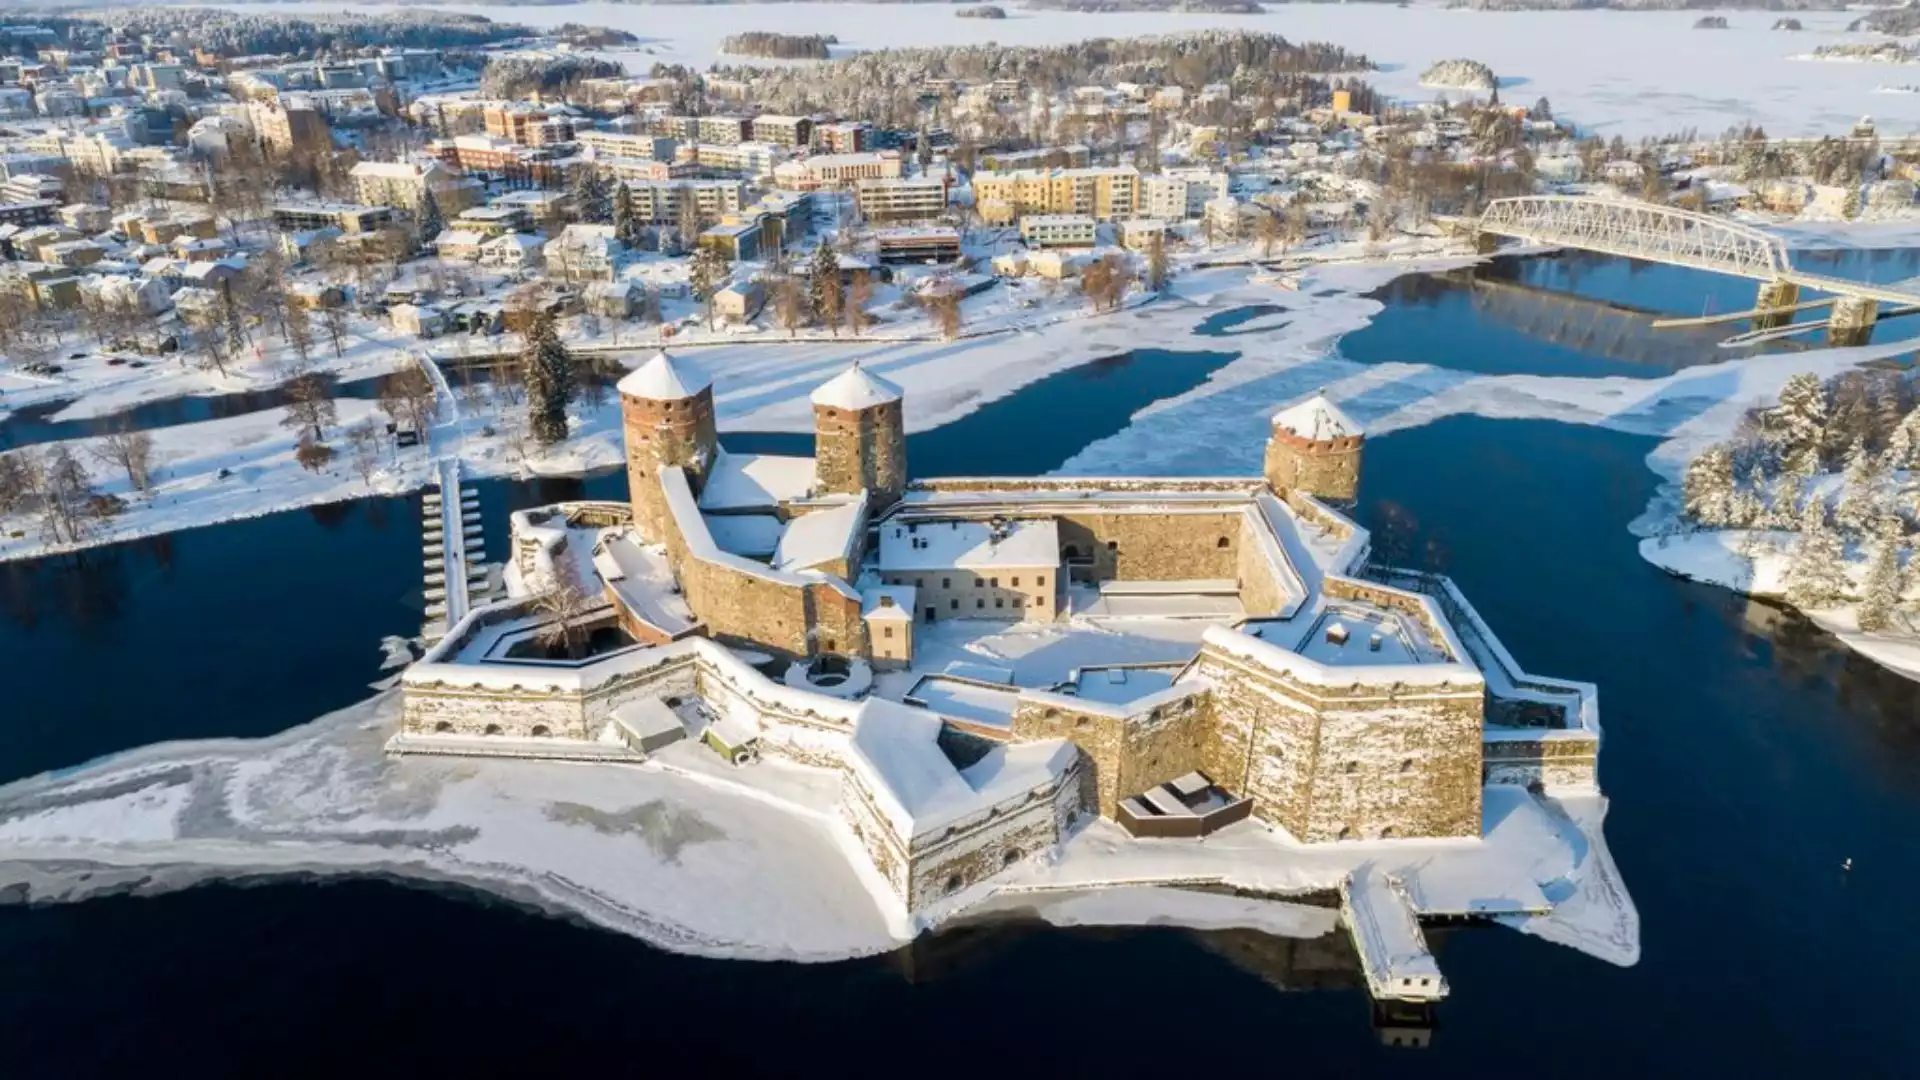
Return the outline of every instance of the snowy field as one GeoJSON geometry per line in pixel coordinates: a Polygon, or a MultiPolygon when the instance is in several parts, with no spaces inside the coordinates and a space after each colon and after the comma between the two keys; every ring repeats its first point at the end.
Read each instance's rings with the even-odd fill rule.
{"type": "MultiPolygon", "coordinates": [[[[1770,31],[1778,12],[1728,11],[1728,31],[1692,31],[1704,11],[1475,12],[1424,2],[1402,9],[1373,4],[1274,4],[1262,15],[1153,13],[1107,14],[1022,10],[1010,4],[1007,20],[960,19],[941,4],[804,4],[662,6],[591,3],[544,6],[439,5],[542,28],[569,22],[626,29],[644,41],[638,51],[612,53],[641,75],[657,61],[705,66],[716,61],[723,36],[748,30],[837,35],[843,51],[938,44],[1060,44],[1097,36],[1121,37],[1220,27],[1276,32],[1295,40],[1322,40],[1364,53],[1383,69],[1367,77],[1384,91],[1407,100],[1432,100],[1438,92],[1418,86],[1420,74],[1435,61],[1466,57],[1490,64],[1502,82],[1501,97],[1524,105],[1546,95],[1560,116],[1596,133],[1636,138],[1694,127],[1709,135],[1747,120],[1778,136],[1835,135],[1866,113],[1875,117],[1883,134],[1920,133],[1920,95],[1874,93],[1882,85],[1916,81],[1912,66],[1862,63],[1822,63],[1791,59],[1824,44],[1895,40],[1884,36],[1843,32],[1859,12],[1794,12],[1807,29],[1797,34],[1770,31]]],[[[274,4],[275,13],[394,10],[348,4],[274,4]]]]}
{"type": "MultiPolygon", "coordinates": [[[[734,770],[697,743],[677,743],[643,766],[386,756],[381,746],[398,721],[399,697],[391,692],[270,738],[166,743],[113,755],[85,766],[0,786],[0,893],[31,902],[73,901],[101,894],[162,892],[229,876],[375,874],[467,884],[557,914],[569,914],[674,951],[751,959],[828,960],[893,948],[916,932],[837,816],[839,782],[834,773],[774,762],[734,770]]],[[[1171,924],[1314,936],[1331,930],[1330,915],[1286,904],[1170,891],[1174,883],[1213,882],[1272,892],[1326,891],[1358,867],[1371,865],[1404,874],[1430,905],[1553,906],[1551,915],[1501,915],[1513,927],[1626,966],[1639,959],[1639,919],[1603,841],[1604,799],[1538,800],[1513,787],[1487,789],[1486,842],[1382,841],[1301,848],[1248,822],[1191,845],[1132,840],[1110,823],[1096,822],[1063,846],[955,899],[945,914],[1032,912],[1064,924],[1171,924]]]]}

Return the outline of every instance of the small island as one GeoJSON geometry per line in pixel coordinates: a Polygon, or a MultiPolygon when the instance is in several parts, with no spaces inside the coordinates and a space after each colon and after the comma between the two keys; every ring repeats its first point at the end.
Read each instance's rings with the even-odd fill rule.
{"type": "Polygon", "coordinates": [[[1455,89],[1491,92],[1497,89],[1497,78],[1489,66],[1481,62],[1468,59],[1451,59],[1438,62],[1429,67],[1420,77],[1420,86],[1436,89],[1455,89]]]}
{"type": "Polygon", "coordinates": [[[1776,20],[1771,29],[1777,31],[1785,31],[1798,32],[1804,29],[1803,24],[1796,18],[1787,17],[1776,20]]]}
{"type": "Polygon", "coordinates": [[[1693,29],[1700,30],[1723,30],[1730,28],[1726,17],[1716,16],[1707,16],[1699,19],[1695,22],[1693,29]]]}
{"type": "Polygon", "coordinates": [[[1004,8],[992,5],[977,5],[959,8],[955,11],[956,17],[967,18],[998,20],[1004,19],[1008,16],[1004,8]]]}
{"type": "Polygon", "coordinates": [[[721,43],[722,54],[774,59],[826,60],[831,58],[830,46],[839,43],[835,35],[793,35],[774,32],[755,31],[726,36],[721,43]]]}

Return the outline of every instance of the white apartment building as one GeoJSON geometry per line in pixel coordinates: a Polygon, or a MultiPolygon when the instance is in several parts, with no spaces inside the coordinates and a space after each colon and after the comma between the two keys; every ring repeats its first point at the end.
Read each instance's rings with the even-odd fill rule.
{"type": "Polygon", "coordinates": [[[1068,247],[1092,247],[1097,241],[1097,224],[1091,216],[1079,214],[1030,214],[1021,218],[1020,225],[1022,239],[1031,248],[1068,247]]]}
{"type": "Polygon", "coordinates": [[[634,181],[627,184],[632,212],[638,220],[651,225],[679,224],[683,207],[690,199],[696,212],[703,220],[716,221],[725,215],[738,213],[745,203],[746,186],[743,181],[731,179],[694,180],[682,179],[662,181],[634,181]]]}
{"type": "Polygon", "coordinates": [[[856,205],[862,217],[868,222],[881,224],[936,220],[946,212],[948,199],[947,185],[943,180],[922,178],[896,178],[892,179],[861,179],[855,185],[856,205]]]}

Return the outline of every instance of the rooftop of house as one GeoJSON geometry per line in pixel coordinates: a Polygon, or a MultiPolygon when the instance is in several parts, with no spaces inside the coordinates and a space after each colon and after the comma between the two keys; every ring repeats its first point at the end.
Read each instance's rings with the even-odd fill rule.
{"type": "Polygon", "coordinates": [[[961,520],[888,523],[881,530],[879,567],[883,572],[949,569],[1040,568],[1057,566],[1061,558],[1057,525],[1052,519],[993,523],[961,520]]]}

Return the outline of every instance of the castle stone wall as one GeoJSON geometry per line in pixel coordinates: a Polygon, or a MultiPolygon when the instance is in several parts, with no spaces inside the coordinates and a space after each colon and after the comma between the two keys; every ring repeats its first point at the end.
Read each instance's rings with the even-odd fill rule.
{"type": "Polygon", "coordinates": [[[818,405],[814,406],[816,479],[822,494],[855,494],[863,490],[868,491],[875,510],[897,501],[907,485],[902,403],[896,400],[856,411],[818,405]]]}
{"type": "Polygon", "coordinates": [[[1363,440],[1357,437],[1315,441],[1306,439],[1276,427],[1270,436],[1265,452],[1265,476],[1274,490],[1282,494],[1297,490],[1331,502],[1352,503],[1357,497],[1363,440]]]}
{"type": "Polygon", "coordinates": [[[658,471],[662,466],[678,466],[685,470],[691,490],[698,494],[718,452],[711,387],[687,399],[664,401],[621,395],[623,430],[635,524],[648,542],[659,543],[665,538],[667,510],[659,488],[658,471]]]}
{"type": "Polygon", "coordinates": [[[1232,580],[1239,576],[1243,513],[1238,507],[1200,512],[1063,512],[1056,517],[1063,552],[1070,548],[1081,557],[1091,555],[1098,580],[1142,581],[1151,580],[1232,580]]]}

